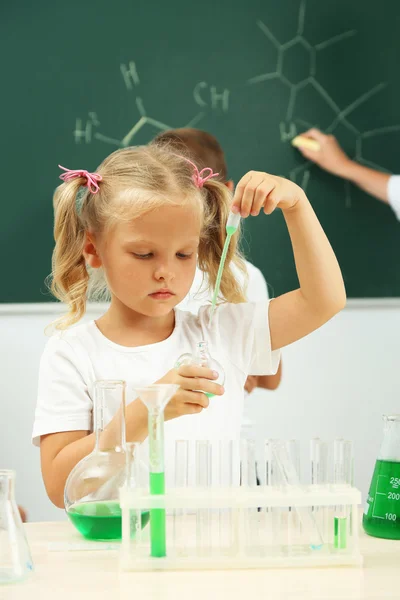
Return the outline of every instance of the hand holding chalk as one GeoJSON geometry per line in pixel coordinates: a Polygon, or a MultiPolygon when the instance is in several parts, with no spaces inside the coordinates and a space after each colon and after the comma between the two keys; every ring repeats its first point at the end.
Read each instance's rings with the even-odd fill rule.
{"type": "Polygon", "coordinates": [[[320,150],[320,145],[317,141],[307,137],[303,135],[299,135],[294,138],[291,143],[295,147],[308,149],[313,151],[316,152],[320,150]]]}
{"type": "Polygon", "coordinates": [[[320,130],[313,128],[303,134],[296,137],[292,140],[292,145],[300,150],[303,156],[327,171],[337,176],[346,177],[346,174],[352,161],[348,157],[342,149],[334,136],[323,134],[320,130]]]}

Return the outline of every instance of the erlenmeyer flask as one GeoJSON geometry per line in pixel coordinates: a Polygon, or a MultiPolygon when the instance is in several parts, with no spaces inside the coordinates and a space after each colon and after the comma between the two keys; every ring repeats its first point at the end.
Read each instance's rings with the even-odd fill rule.
{"type": "MultiPolygon", "coordinates": [[[[222,386],[223,386],[225,381],[225,373],[223,367],[213,358],[212,358],[208,349],[208,343],[204,341],[197,342],[196,350],[194,354],[186,353],[181,355],[178,359],[174,367],[178,369],[181,365],[188,364],[186,365],[193,364],[209,368],[217,372],[219,376],[217,380],[212,380],[222,386]]],[[[214,396],[214,394],[208,393],[204,394],[210,398],[214,396]]]]}
{"type": "Polygon", "coordinates": [[[383,416],[384,424],[384,436],[373,474],[363,518],[363,525],[365,532],[372,536],[391,539],[400,539],[400,414],[390,416],[383,416]]]}
{"type": "MultiPolygon", "coordinates": [[[[66,483],[64,495],[64,502],[68,517],[81,534],[89,539],[104,540],[111,540],[121,539],[122,529],[122,518],[119,500],[119,488],[125,483],[127,474],[126,465],[125,391],[126,385],[124,381],[105,381],[96,381],[94,392],[94,417],[95,447],[92,453],[80,461],[71,472],[66,483]],[[115,415],[107,428],[106,415],[115,415]]],[[[148,514],[142,514],[142,527],[148,522],[148,514]]]]}
{"type": "Polygon", "coordinates": [[[0,470],[0,584],[12,583],[23,579],[33,571],[33,566],[29,547],[25,535],[22,522],[14,496],[15,476],[15,472],[10,470],[0,470]]]}

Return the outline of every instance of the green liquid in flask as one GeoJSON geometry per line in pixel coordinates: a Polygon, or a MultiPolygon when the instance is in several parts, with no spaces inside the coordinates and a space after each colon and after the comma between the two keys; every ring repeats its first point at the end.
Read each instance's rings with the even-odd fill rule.
{"type": "Polygon", "coordinates": [[[377,460],[372,479],[365,510],[363,517],[363,526],[366,533],[372,536],[389,539],[400,539],[400,462],[389,461],[385,460],[377,460]]]}
{"type": "MultiPolygon", "coordinates": [[[[90,502],[79,504],[70,508],[67,513],[69,518],[79,532],[85,537],[91,540],[119,540],[122,536],[122,516],[120,506],[118,502],[106,502],[90,502]]],[[[150,517],[149,512],[143,512],[141,516],[141,523],[143,529],[148,522],[150,517]]]]}

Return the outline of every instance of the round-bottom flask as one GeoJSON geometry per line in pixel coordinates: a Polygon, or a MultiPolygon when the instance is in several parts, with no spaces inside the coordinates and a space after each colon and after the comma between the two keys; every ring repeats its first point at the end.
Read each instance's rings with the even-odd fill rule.
{"type": "MultiPolygon", "coordinates": [[[[125,436],[125,381],[99,381],[95,383],[94,408],[95,447],[93,452],[79,462],[71,472],[67,480],[64,493],[65,509],[70,520],[80,533],[85,537],[92,540],[119,540],[122,536],[122,516],[119,500],[119,488],[124,485],[137,485],[130,475],[127,483],[127,465],[131,463],[132,458],[127,453],[127,446],[125,436]]],[[[149,519],[149,512],[142,514],[142,528],[146,525],[149,519]]],[[[144,472],[142,478],[144,482],[148,476],[143,462],[140,467],[144,472]]]]}
{"type": "MultiPolygon", "coordinates": [[[[175,365],[176,369],[183,365],[188,365],[193,364],[209,368],[217,372],[219,376],[217,380],[212,380],[222,386],[223,386],[225,381],[225,373],[223,368],[218,361],[212,358],[208,349],[208,343],[204,341],[200,341],[197,345],[196,350],[194,354],[188,353],[182,354],[178,359],[175,365]]],[[[210,393],[205,393],[207,397],[211,398],[215,395],[210,393]]]]}

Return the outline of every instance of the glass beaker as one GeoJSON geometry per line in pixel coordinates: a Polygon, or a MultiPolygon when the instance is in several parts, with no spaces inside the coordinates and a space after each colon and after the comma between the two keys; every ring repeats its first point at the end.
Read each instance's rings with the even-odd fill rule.
{"type": "Polygon", "coordinates": [[[0,584],[12,583],[23,579],[33,571],[33,565],[31,555],[18,508],[14,497],[15,479],[15,472],[11,470],[0,470],[0,584]]]}
{"type": "MultiPolygon", "coordinates": [[[[224,385],[225,379],[225,373],[223,368],[210,354],[208,347],[208,343],[204,341],[199,341],[196,346],[196,350],[194,354],[188,353],[182,354],[178,359],[174,367],[178,369],[181,365],[185,365],[193,364],[209,368],[217,372],[219,376],[217,380],[212,381],[222,386],[224,385]]],[[[206,396],[210,398],[214,396],[215,394],[204,392],[206,396]]]]}
{"type": "Polygon", "coordinates": [[[384,416],[384,436],[373,474],[363,518],[363,525],[365,532],[371,536],[390,539],[400,539],[400,415],[384,416]]]}
{"type": "MultiPolygon", "coordinates": [[[[95,381],[94,392],[94,419],[95,447],[93,452],[79,462],[71,472],[66,483],[64,495],[65,509],[70,520],[84,537],[94,540],[116,540],[122,538],[122,515],[119,500],[119,488],[126,483],[127,471],[125,409],[125,395],[126,385],[124,381],[105,381],[95,381]],[[106,422],[112,417],[110,423],[106,422]]],[[[146,525],[149,517],[147,513],[142,515],[142,528],[146,525]]]]}

